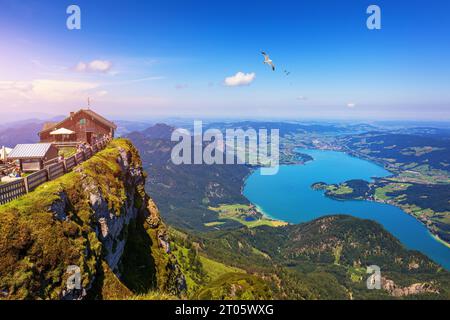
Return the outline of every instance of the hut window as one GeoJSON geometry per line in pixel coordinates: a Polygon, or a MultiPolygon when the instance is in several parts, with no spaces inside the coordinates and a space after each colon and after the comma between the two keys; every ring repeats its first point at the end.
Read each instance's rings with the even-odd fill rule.
{"type": "Polygon", "coordinates": [[[79,125],[85,125],[86,123],[86,119],[80,119],[79,123],[81,124],[79,125]]]}

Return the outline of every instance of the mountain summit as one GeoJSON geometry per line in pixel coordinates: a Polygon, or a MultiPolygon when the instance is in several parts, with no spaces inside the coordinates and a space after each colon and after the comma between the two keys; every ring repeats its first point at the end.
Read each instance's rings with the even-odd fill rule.
{"type": "Polygon", "coordinates": [[[5,299],[46,299],[71,298],[72,293],[66,286],[72,270],[78,270],[82,288],[88,298],[105,299],[122,299],[155,291],[160,295],[182,296],[186,286],[184,278],[170,250],[167,230],[154,203],[144,191],[145,177],[137,151],[128,140],[115,140],[106,148],[65,176],[41,186],[33,192],[0,208],[0,288],[5,299]]]}

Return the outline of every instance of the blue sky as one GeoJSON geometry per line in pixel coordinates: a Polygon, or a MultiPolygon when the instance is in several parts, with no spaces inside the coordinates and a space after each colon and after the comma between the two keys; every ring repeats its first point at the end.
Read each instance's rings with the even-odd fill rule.
{"type": "Polygon", "coordinates": [[[91,97],[93,108],[114,118],[139,119],[161,116],[218,117],[313,119],[373,119],[450,120],[450,3],[446,1],[311,0],[283,1],[105,1],[82,0],[62,1],[0,0],[0,40],[2,44],[0,55],[0,115],[12,109],[26,113],[37,112],[63,114],[86,105],[87,97],[91,97]],[[371,4],[378,4],[382,11],[382,30],[371,31],[366,28],[366,9],[371,4]],[[66,8],[71,4],[80,5],[82,29],[70,31],[66,28],[66,8]],[[225,79],[238,73],[249,74],[252,81],[243,86],[226,86],[225,79]],[[278,68],[274,73],[262,63],[261,50],[267,51],[278,68]],[[284,69],[291,71],[289,77],[282,73],[284,69]]]}

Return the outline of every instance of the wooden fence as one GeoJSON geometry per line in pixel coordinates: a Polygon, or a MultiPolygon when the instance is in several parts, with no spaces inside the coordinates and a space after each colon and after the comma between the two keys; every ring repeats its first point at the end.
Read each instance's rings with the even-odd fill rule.
{"type": "Polygon", "coordinates": [[[20,179],[3,185],[0,185],[0,204],[4,204],[8,202],[21,196],[26,193],[26,187],[24,179],[20,179]]]}
{"type": "Polygon", "coordinates": [[[58,158],[53,158],[55,159],[52,159],[43,163],[44,167],[46,167],[50,166],[59,162],[58,158]]]}
{"type": "Polygon", "coordinates": [[[92,149],[89,148],[85,150],[84,153],[84,157],[86,160],[92,157],[93,153],[92,149]]]}
{"type": "Polygon", "coordinates": [[[67,158],[65,161],[65,168],[66,172],[70,171],[77,165],[76,156],[74,156],[67,158]]]}
{"type": "Polygon", "coordinates": [[[47,163],[45,168],[26,177],[4,184],[0,185],[0,205],[5,204],[27,193],[32,191],[41,184],[55,179],[69,172],[77,165],[90,158],[99,151],[103,150],[111,139],[105,139],[99,141],[91,147],[72,156],[62,162],[51,161],[47,163]]]}
{"type": "Polygon", "coordinates": [[[65,171],[65,167],[63,162],[58,162],[60,163],[53,164],[47,167],[48,173],[48,178],[49,180],[53,180],[62,176],[66,173],[65,171]]]}
{"type": "Polygon", "coordinates": [[[29,192],[33,190],[38,186],[43,183],[49,180],[48,177],[48,173],[47,169],[43,169],[28,176],[23,180],[25,180],[25,184],[27,187],[27,191],[29,192]]]}
{"type": "Polygon", "coordinates": [[[78,152],[75,156],[75,160],[77,164],[83,162],[85,160],[84,153],[85,152],[78,152]]]}

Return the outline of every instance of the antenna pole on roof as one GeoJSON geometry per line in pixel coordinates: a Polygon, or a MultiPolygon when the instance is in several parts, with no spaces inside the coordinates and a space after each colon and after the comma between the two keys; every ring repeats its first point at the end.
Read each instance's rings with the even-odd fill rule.
{"type": "Polygon", "coordinates": [[[90,98],[89,96],[87,100],[88,104],[87,102],[88,106],[88,109],[90,109],[90,98]]]}

